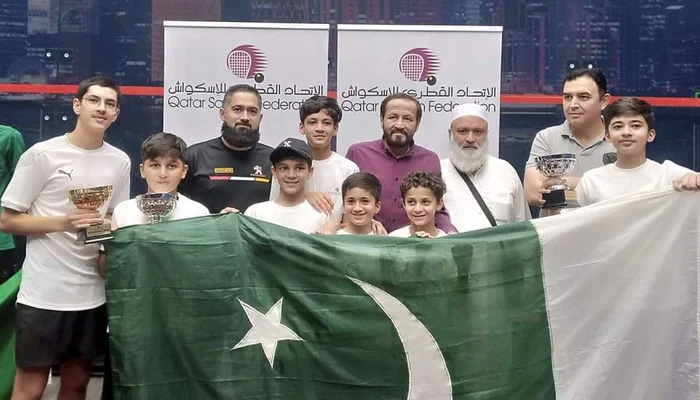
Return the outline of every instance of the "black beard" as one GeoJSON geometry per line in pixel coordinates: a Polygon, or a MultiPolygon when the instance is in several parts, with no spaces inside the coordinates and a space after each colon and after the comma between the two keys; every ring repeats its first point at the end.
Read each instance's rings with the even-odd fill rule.
{"type": "Polygon", "coordinates": [[[405,141],[395,140],[391,137],[391,133],[390,133],[383,129],[383,134],[382,138],[386,144],[389,149],[393,152],[397,150],[402,150],[408,148],[414,144],[413,138],[407,136],[405,141]]]}
{"type": "Polygon", "coordinates": [[[259,129],[254,129],[239,125],[237,130],[236,126],[231,127],[225,122],[222,123],[221,131],[223,139],[226,143],[233,147],[240,148],[249,148],[257,144],[260,138],[260,134],[259,129]]]}

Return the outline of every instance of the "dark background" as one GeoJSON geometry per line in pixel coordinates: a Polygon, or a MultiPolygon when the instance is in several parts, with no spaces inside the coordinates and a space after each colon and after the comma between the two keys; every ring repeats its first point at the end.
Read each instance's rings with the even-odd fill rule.
{"type": "MultiPolygon", "coordinates": [[[[295,1],[243,0],[1,0],[0,8],[0,83],[33,83],[43,85],[76,84],[83,78],[99,73],[114,76],[120,85],[161,87],[163,78],[163,20],[179,20],[332,23],[328,87],[335,89],[335,27],[337,23],[503,25],[502,93],[507,94],[559,94],[563,77],[570,65],[599,67],[607,74],[611,94],[662,97],[700,97],[700,25],[695,21],[700,12],[700,0],[423,0],[407,1],[385,0],[299,0],[295,1]]],[[[46,90],[38,89],[36,94],[0,93],[0,124],[12,125],[23,133],[28,146],[72,129],[76,119],[70,107],[71,95],[45,94],[46,90]]],[[[669,159],[696,170],[700,169],[700,107],[656,107],[658,135],[650,150],[650,157],[659,160],[669,159]]],[[[564,121],[561,106],[553,104],[519,104],[504,102],[501,109],[500,156],[509,161],[522,174],[534,133],[541,129],[564,121]]],[[[124,96],[120,117],[108,133],[108,141],[128,152],[134,165],[133,195],[145,188],[136,174],[139,144],[147,135],[162,130],[162,96],[124,96]]],[[[478,49],[458,49],[473,52],[478,63],[478,49]]],[[[303,44],[298,52],[303,58],[303,44]]]]}

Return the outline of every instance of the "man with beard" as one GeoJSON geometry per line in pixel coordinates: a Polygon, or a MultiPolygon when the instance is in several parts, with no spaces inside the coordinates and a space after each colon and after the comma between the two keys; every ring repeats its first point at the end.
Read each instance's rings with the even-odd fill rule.
{"type": "Polygon", "coordinates": [[[271,177],[271,165],[269,158],[272,148],[259,142],[260,135],[259,128],[263,116],[261,97],[255,88],[246,84],[239,84],[230,87],[225,94],[220,112],[220,117],[222,121],[221,136],[192,146],[187,149],[185,156],[188,167],[188,173],[182,184],[180,192],[194,200],[203,204],[214,214],[226,209],[235,209],[243,212],[252,204],[262,202],[269,198],[271,177]]]}
{"type": "Polygon", "coordinates": [[[488,155],[488,124],[485,110],[477,104],[462,104],[453,110],[452,120],[448,132],[450,144],[450,157],[441,161],[442,175],[447,187],[447,191],[444,197],[444,203],[453,223],[459,232],[465,232],[513,222],[531,219],[529,208],[526,204],[520,179],[513,167],[507,161],[488,155]]]}
{"type": "MultiPolygon", "coordinates": [[[[414,143],[413,137],[418,129],[422,114],[421,106],[415,98],[404,93],[398,93],[385,97],[380,106],[380,117],[383,133],[382,139],[354,144],[348,149],[346,157],[358,165],[360,171],[371,173],[378,178],[382,186],[381,199],[382,208],[374,217],[390,232],[410,224],[410,222],[403,207],[403,201],[400,191],[400,184],[405,176],[414,171],[430,172],[440,176],[440,166],[437,154],[414,143]]],[[[442,210],[436,214],[436,227],[450,234],[455,231],[446,212],[442,210]]]]}

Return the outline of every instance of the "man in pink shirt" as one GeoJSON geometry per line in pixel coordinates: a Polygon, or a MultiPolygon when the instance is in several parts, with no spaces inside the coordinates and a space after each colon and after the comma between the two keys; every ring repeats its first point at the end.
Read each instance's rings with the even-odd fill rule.
{"type": "MultiPolygon", "coordinates": [[[[346,157],[358,165],[360,171],[371,173],[378,178],[382,186],[381,201],[382,209],[374,216],[389,232],[409,224],[408,216],[402,206],[402,200],[399,188],[401,182],[406,175],[414,171],[430,172],[439,176],[441,173],[440,162],[437,154],[425,148],[415,144],[413,138],[419,126],[422,114],[422,110],[417,100],[413,97],[404,93],[398,93],[387,97],[380,104],[380,117],[383,133],[382,139],[354,144],[348,149],[346,157]]],[[[448,214],[443,210],[436,215],[436,227],[449,233],[456,231],[450,222],[448,214]]]]}

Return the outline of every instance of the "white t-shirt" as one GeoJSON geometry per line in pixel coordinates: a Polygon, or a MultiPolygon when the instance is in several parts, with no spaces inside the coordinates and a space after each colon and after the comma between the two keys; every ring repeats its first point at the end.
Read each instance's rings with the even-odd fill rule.
{"type": "MultiPolygon", "coordinates": [[[[333,202],[333,208],[332,219],[337,222],[341,221],[343,210],[343,202],[341,188],[343,181],[350,175],[360,170],[355,163],[336,153],[332,152],[331,156],[324,160],[313,160],[312,165],[314,170],[312,177],[306,185],[306,192],[324,192],[328,194],[333,202]]],[[[270,201],[277,198],[280,190],[278,182],[273,177],[270,196],[270,201]]]]}
{"type": "MultiPolygon", "coordinates": [[[[118,228],[135,225],[140,225],[147,224],[148,220],[144,214],[138,209],[137,203],[135,198],[120,203],[115,207],[112,217],[113,227],[118,228]]],[[[175,207],[171,214],[163,221],[177,220],[202,216],[210,215],[209,211],[204,205],[178,193],[178,199],[175,207]]]]}
{"type": "MultiPolygon", "coordinates": [[[[496,221],[497,225],[527,220],[531,218],[530,211],[524,197],[523,186],[517,173],[507,161],[491,156],[483,167],[470,177],[496,221]]],[[[489,221],[459,173],[449,159],[442,159],[441,164],[442,177],[447,187],[447,191],[443,199],[445,207],[449,214],[451,222],[459,232],[464,232],[491,227],[489,221]]]]}
{"type": "MultiPolygon", "coordinates": [[[[354,233],[346,231],[345,229],[339,229],[336,233],[336,234],[341,235],[353,235],[354,233]]],[[[374,235],[374,232],[372,231],[371,231],[368,233],[363,235],[374,235]]]]}
{"type": "MultiPolygon", "coordinates": [[[[410,233],[410,225],[404,227],[393,231],[389,234],[389,236],[396,237],[408,238],[413,236],[415,236],[410,233]]],[[[436,237],[440,237],[447,236],[445,232],[439,229],[438,228],[438,233],[436,237]]]]}
{"type": "Polygon", "coordinates": [[[584,174],[576,188],[578,203],[583,206],[592,204],[617,197],[655,189],[670,186],[673,180],[693,171],[687,168],[678,165],[670,161],[666,161],[661,164],[655,161],[647,159],[644,164],[636,168],[628,169],[619,168],[616,164],[610,164],[590,170],[584,174]]]}
{"type": "Polygon", "coordinates": [[[273,201],[268,201],[251,205],[245,212],[244,215],[306,233],[312,233],[319,229],[328,219],[326,215],[316,210],[306,201],[296,206],[288,207],[280,205],[273,201]]]}
{"type": "MultiPolygon", "coordinates": [[[[119,203],[129,198],[130,180],[130,160],[124,152],[106,143],[96,150],[85,150],[72,145],[64,135],[35,144],[21,156],[14,174],[2,198],[2,206],[32,215],[45,217],[66,215],[74,210],[68,199],[67,190],[107,185],[114,185],[111,197],[100,211],[111,211],[119,203]]],[[[77,234],[72,232],[55,232],[42,235],[28,236],[22,281],[16,302],[33,307],[50,310],[67,311],[85,310],[95,308],[105,303],[105,292],[104,281],[97,272],[97,263],[99,244],[89,244],[77,243],[77,234]]]]}

